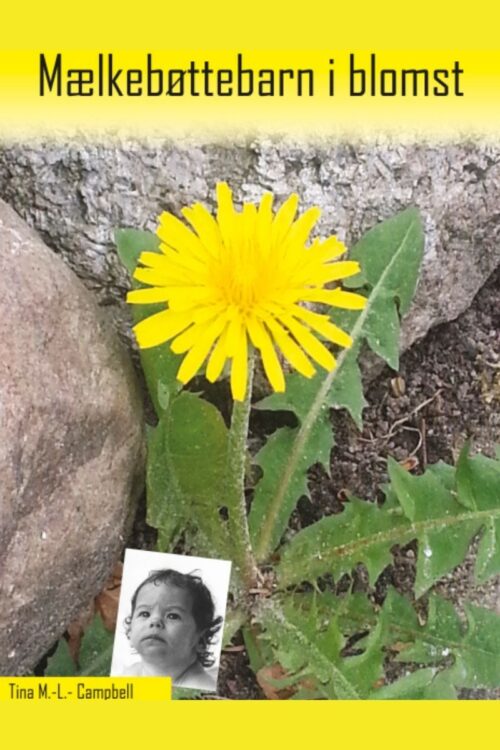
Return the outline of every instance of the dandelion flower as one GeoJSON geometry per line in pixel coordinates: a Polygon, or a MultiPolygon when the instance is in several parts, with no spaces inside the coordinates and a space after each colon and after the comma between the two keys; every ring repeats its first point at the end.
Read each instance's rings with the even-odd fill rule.
{"type": "Polygon", "coordinates": [[[313,206],[296,218],[298,196],[293,193],[273,215],[271,193],[265,193],[258,206],[246,202],[239,212],[234,208],[231,191],[226,183],[217,186],[217,211],[215,219],[201,203],[183,209],[182,213],[189,226],[168,212],[161,213],[157,232],[161,253],[142,252],[133,278],[148,286],[128,293],[127,302],[137,304],[164,303],[167,307],[140,322],[133,328],[140,348],[149,348],[171,340],[171,351],[184,355],[177,376],[183,384],[188,383],[206,363],[206,376],[211,383],[220,376],[227,361],[231,362],[231,390],[235,400],[244,400],[248,381],[248,350],[250,345],[260,352],[265,373],[274,391],[285,391],[285,379],[278,351],[290,365],[308,379],[316,373],[315,364],[330,372],[335,366],[335,357],[318,337],[343,347],[350,347],[351,337],[332,323],[328,316],[314,312],[300,304],[314,302],[342,308],[362,309],[366,301],[363,296],[325,285],[352,276],[360,270],[356,261],[336,261],[347,249],[335,236],[308,244],[308,238],[321,212],[313,206]]]}

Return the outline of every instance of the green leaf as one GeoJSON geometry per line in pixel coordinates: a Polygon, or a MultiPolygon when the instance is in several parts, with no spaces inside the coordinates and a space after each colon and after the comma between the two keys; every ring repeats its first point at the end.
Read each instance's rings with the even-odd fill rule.
{"type": "Polygon", "coordinates": [[[118,255],[121,261],[131,276],[135,270],[141,253],[146,251],[151,252],[160,252],[160,242],[156,235],[148,231],[132,229],[117,229],[114,236],[118,255]]]}
{"type": "Polygon", "coordinates": [[[365,309],[358,314],[344,313],[334,317],[335,321],[344,320],[353,340],[351,349],[342,351],[338,356],[336,369],[324,376],[319,373],[310,381],[295,375],[287,377],[286,395],[275,394],[264,401],[261,407],[271,409],[288,409],[296,414],[300,425],[287,436],[286,456],[281,438],[276,438],[259,462],[264,470],[263,478],[257,485],[249,519],[252,540],[258,561],[266,561],[279,543],[296,503],[305,490],[308,467],[319,461],[325,462],[325,455],[332,445],[332,438],[325,438],[324,446],[318,446],[317,431],[326,428],[328,408],[346,408],[359,426],[364,403],[360,373],[356,360],[363,341],[395,368],[398,364],[399,338],[399,314],[407,311],[416,285],[423,249],[423,235],[420,217],[416,209],[409,209],[371,230],[354,248],[351,257],[360,261],[364,273],[358,275],[350,286],[368,285],[370,293],[365,309]]]}
{"type": "Polygon", "coordinates": [[[478,568],[481,576],[490,575],[500,571],[500,556],[498,550],[498,526],[500,519],[500,499],[498,482],[498,462],[480,456],[466,459],[471,465],[468,470],[474,478],[474,484],[478,507],[473,511],[457,501],[457,492],[449,488],[449,474],[435,467],[419,477],[414,477],[393,461],[389,460],[389,472],[392,482],[387,502],[381,507],[353,498],[346,504],[342,513],[327,517],[299,532],[281,548],[281,558],[277,571],[279,586],[284,587],[306,581],[313,581],[320,576],[328,573],[337,576],[350,572],[355,565],[361,563],[365,565],[372,583],[391,561],[391,548],[417,539],[419,543],[415,589],[417,597],[422,595],[432,584],[462,561],[474,536],[482,530],[478,568]],[[491,534],[491,524],[495,524],[495,535],[491,534]],[[446,485],[441,481],[440,476],[445,477],[446,485]]]}
{"type": "MultiPolygon", "coordinates": [[[[177,381],[176,376],[182,356],[172,353],[169,342],[158,346],[140,350],[141,365],[144,372],[149,392],[158,416],[166,412],[171,400],[181,388],[181,383],[177,381]]],[[[140,254],[145,251],[152,252],[160,252],[160,245],[158,237],[150,232],[128,229],[115,231],[115,239],[119,257],[131,276],[136,268],[140,254]]],[[[165,305],[160,304],[134,305],[130,306],[135,324],[165,309],[165,305]]],[[[143,286],[133,280],[132,285],[135,289],[143,286]]]]}
{"type": "Polygon", "coordinates": [[[352,497],[342,513],[324,518],[299,532],[281,548],[281,558],[277,568],[278,586],[285,587],[305,581],[314,581],[319,577],[328,573],[336,577],[349,572],[359,563],[363,563],[367,568],[372,583],[387,565],[392,562],[391,549],[394,544],[412,540],[415,534],[409,523],[402,514],[390,513],[379,508],[375,505],[352,497]]]}
{"type": "Polygon", "coordinates": [[[467,621],[467,629],[462,642],[463,648],[457,655],[456,663],[451,675],[456,686],[468,688],[488,687],[493,688],[500,687],[500,618],[496,613],[467,603],[465,610],[467,621]]]}
{"type": "MultiPolygon", "coordinates": [[[[339,598],[328,592],[287,595],[287,603],[280,606],[292,613],[293,620],[308,624],[310,636],[320,642],[320,633],[334,620],[336,624],[336,640],[337,646],[356,635],[354,649],[362,648],[373,656],[381,651],[392,654],[395,661],[428,668],[414,671],[391,684],[377,689],[372,688],[380,675],[375,669],[361,688],[361,693],[368,691],[368,698],[407,699],[456,699],[458,688],[495,688],[500,686],[500,616],[489,610],[469,605],[465,607],[467,622],[462,621],[451,602],[433,593],[429,598],[427,620],[422,622],[410,601],[390,587],[380,612],[365,594],[351,593],[339,598]]],[[[341,663],[351,664],[350,656],[341,663]]]]}
{"type": "Polygon", "coordinates": [[[218,511],[224,504],[224,497],[220,495],[224,482],[227,445],[227,429],[220,413],[213,405],[188,392],[183,392],[172,401],[170,408],[153,431],[149,444],[147,473],[148,523],[162,531],[162,545],[164,549],[172,542],[177,532],[189,527],[197,530],[197,549],[221,555],[227,554],[229,549],[225,526],[218,511]]]}
{"type": "Polygon", "coordinates": [[[114,636],[104,626],[101,617],[96,615],[91,623],[86,629],[81,642],[78,668],[70,654],[66,638],[61,638],[53,656],[49,658],[45,672],[45,676],[109,676],[110,672],[114,636]]]}
{"type": "Polygon", "coordinates": [[[449,671],[445,670],[437,674],[429,685],[424,688],[423,695],[423,700],[456,700],[458,696],[449,671]]]}
{"type": "Polygon", "coordinates": [[[308,434],[307,443],[303,445],[295,440],[296,430],[287,427],[279,429],[273,433],[254,459],[263,470],[263,477],[256,487],[249,519],[249,526],[251,537],[256,545],[264,519],[267,500],[277,486],[281,486],[285,491],[279,502],[275,522],[274,533],[270,543],[273,547],[277,545],[281,531],[285,529],[298,498],[309,495],[307,480],[307,471],[312,464],[318,462],[329,468],[330,451],[333,446],[333,437],[330,423],[327,413],[322,413],[308,434]],[[293,473],[291,477],[284,476],[283,468],[293,467],[293,473]],[[300,454],[293,462],[286,462],[294,450],[300,454]]]}
{"type": "Polygon", "coordinates": [[[500,519],[496,518],[489,518],[486,523],[485,527],[478,549],[475,562],[475,577],[478,583],[484,583],[486,580],[500,571],[500,519]]]}
{"type": "Polygon", "coordinates": [[[79,656],[79,674],[83,675],[102,676],[109,676],[110,672],[113,643],[113,634],[106,630],[101,618],[96,615],[90,626],[86,630],[82,639],[79,656]]]}
{"type": "Polygon", "coordinates": [[[431,668],[424,668],[416,671],[401,678],[395,682],[374,691],[369,697],[370,699],[387,700],[413,700],[424,699],[434,680],[436,675],[436,670],[431,668]]]}
{"type": "Polygon", "coordinates": [[[44,672],[45,676],[74,676],[76,673],[76,667],[69,650],[68,644],[65,638],[61,638],[58,643],[56,651],[48,660],[46,668],[44,672]]]}
{"type": "Polygon", "coordinates": [[[380,622],[382,643],[388,647],[397,642],[399,651],[397,660],[401,662],[412,662],[424,665],[432,665],[443,668],[441,680],[434,687],[434,691],[447,689],[450,694],[455,688],[500,687],[500,616],[486,609],[466,604],[467,623],[464,625],[450,602],[436,595],[430,595],[427,621],[421,625],[411,604],[394,590],[390,589],[383,606],[380,622]],[[451,659],[452,665],[448,666],[451,659]]]}
{"type": "Polygon", "coordinates": [[[467,445],[461,453],[456,472],[456,491],[443,483],[443,469],[440,477],[436,472],[431,471],[420,477],[413,477],[394,461],[390,459],[388,467],[392,485],[406,514],[420,529],[416,584],[416,592],[419,596],[436,580],[450,571],[464,559],[473,535],[483,528],[479,560],[475,568],[481,581],[500,570],[500,555],[497,530],[500,519],[500,463],[481,456],[469,458],[467,445]],[[424,528],[420,523],[441,519],[439,524],[429,524],[424,528]]]}
{"type": "Polygon", "coordinates": [[[227,607],[224,623],[222,646],[223,648],[231,643],[232,639],[240,629],[246,622],[248,618],[246,613],[240,609],[227,607]]]}
{"type": "Polygon", "coordinates": [[[251,668],[255,674],[267,664],[272,664],[273,660],[273,651],[271,646],[258,630],[255,625],[253,626],[247,625],[242,631],[245,647],[249,663],[251,668]]]}
{"type": "Polygon", "coordinates": [[[477,502],[474,484],[474,478],[471,471],[472,465],[468,458],[469,456],[470,444],[467,440],[462,449],[457,464],[456,472],[457,494],[458,500],[466,507],[472,509],[477,509],[477,502]]]}
{"type": "Polygon", "coordinates": [[[382,673],[382,654],[377,628],[366,643],[364,653],[354,656],[346,657],[341,654],[345,643],[334,612],[323,620],[318,619],[316,611],[306,612],[297,610],[291,601],[276,602],[276,600],[264,606],[258,616],[258,620],[265,630],[264,637],[271,642],[276,659],[291,676],[295,675],[297,684],[304,680],[314,680],[322,697],[330,699],[358,699],[366,697],[382,673]]]}
{"type": "Polygon", "coordinates": [[[357,288],[368,284],[374,288],[382,282],[384,290],[391,290],[399,300],[399,310],[401,317],[408,311],[415,292],[423,251],[423,230],[419,213],[417,208],[411,207],[380,223],[365,234],[349,253],[350,258],[360,262],[363,273],[343,282],[346,288],[357,288]]]}

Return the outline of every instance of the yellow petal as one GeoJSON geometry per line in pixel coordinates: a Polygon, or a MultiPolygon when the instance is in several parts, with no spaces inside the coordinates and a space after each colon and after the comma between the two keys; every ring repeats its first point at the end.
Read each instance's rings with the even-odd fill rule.
{"type": "Polygon", "coordinates": [[[146,251],[141,253],[139,257],[138,262],[145,266],[149,268],[155,268],[159,270],[164,270],[168,269],[168,265],[167,260],[163,254],[149,251],[146,251]]]}
{"type": "Polygon", "coordinates": [[[283,204],[278,211],[272,225],[272,243],[275,248],[278,244],[282,242],[287,234],[291,227],[297,210],[298,202],[298,194],[292,194],[283,204]]]}
{"type": "Polygon", "coordinates": [[[303,245],[305,244],[314,226],[320,217],[322,211],[317,207],[312,207],[304,212],[293,225],[287,237],[287,242],[291,242],[303,245]]]}
{"type": "Polygon", "coordinates": [[[211,304],[204,307],[196,307],[190,311],[194,323],[204,323],[218,316],[223,315],[227,321],[227,313],[224,304],[213,305],[211,304]]]}
{"type": "Polygon", "coordinates": [[[282,393],[285,389],[285,381],[283,371],[270,337],[263,324],[255,318],[249,317],[246,321],[246,326],[251,340],[254,346],[260,350],[265,373],[274,391],[282,393]]]}
{"type": "Polygon", "coordinates": [[[326,289],[310,289],[305,291],[299,296],[302,300],[322,303],[344,309],[359,310],[363,309],[366,305],[367,299],[362,295],[345,291],[341,289],[336,289],[332,290],[326,289]]]}
{"type": "Polygon", "coordinates": [[[202,278],[206,278],[206,263],[200,260],[192,254],[186,251],[178,252],[162,242],[160,248],[163,257],[167,263],[168,273],[174,273],[180,271],[189,274],[192,280],[198,277],[202,278]]]}
{"type": "Polygon", "coordinates": [[[335,236],[331,236],[323,241],[317,241],[313,244],[308,252],[314,255],[319,262],[325,262],[333,260],[348,252],[346,246],[335,236]]]}
{"type": "Polygon", "coordinates": [[[210,290],[203,286],[195,287],[178,287],[170,290],[169,304],[170,309],[178,311],[187,310],[197,306],[201,306],[210,305],[213,301],[210,290]]]}
{"type": "Polygon", "coordinates": [[[197,373],[204,361],[207,357],[216,339],[222,330],[221,326],[224,322],[223,318],[219,318],[210,325],[203,327],[206,329],[199,334],[196,342],[188,352],[182,362],[177,375],[178,380],[185,384],[191,380],[193,376],[197,373]]]}
{"type": "Polygon", "coordinates": [[[290,309],[294,316],[306,322],[311,328],[319,333],[332,342],[347,348],[352,345],[352,337],[332,323],[330,321],[327,316],[318,314],[303,308],[297,305],[292,305],[290,309]]]}
{"type": "Polygon", "coordinates": [[[132,304],[148,304],[168,301],[170,290],[165,287],[152,287],[149,288],[133,290],[128,292],[126,298],[127,303],[132,304]]]}
{"type": "Polygon", "coordinates": [[[229,312],[228,311],[229,323],[227,334],[226,352],[229,357],[232,357],[236,351],[239,343],[239,340],[243,332],[242,322],[238,312],[234,310],[229,312]]]}
{"type": "Polygon", "coordinates": [[[219,338],[216,342],[210,355],[207,363],[206,374],[207,379],[211,382],[214,382],[221,375],[227,358],[226,353],[227,327],[221,334],[219,338]]]}
{"type": "Polygon", "coordinates": [[[156,346],[168,340],[182,331],[192,322],[192,316],[188,313],[172,313],[169,309],[155,314],[141,321],[134,326],[133,330],[138,342],[139,348],[147,348],[156,346]]]}
{"type": "Polygon", "coordinates": [[[298,342],[311,358],[312,358],[319,364],[328,371],[332,370],[336,365],[336,360],[330,351],[303,325],[289,315],[283,314],[280,319],[287,327],[298,342]]]}
{"type": "Polygon", "coordinates": [[[193,228],[197,233],[203,245],[212,257],[218,257],[221,249],[221,234],[217,223],[214,218],[202,204],[198,203],[189,208],[184,208],[182,212],[193,228]]]}
{"type": "Polygon", "coordinates": [[[278,322],[269,315],[264,318],[266,326],[268,327],[274,339],[285,357],[288,361],[299,373],[308,378],[312,377],[316,371],[310,361],[299,346],[293,340],[278,322]]]}
{"type": "Polygon", "coordinates": [[[324,284],[349,277],[359,273],[360,267],[358,262],[354,261],[343,261],[324,265],[312,274],[311,277],[314,283],[319,284],[324,284]]]}
{"type": "Polygon", "coordinates": [[[231,390],[234,399],[238,401],[244,401],[247,387],[248,373],[248,349],[246,332],[244,329],[238,341],[236,350],[233,356],[231,371],[231,390]]]}
{"type": "Polygon", "coordinates": [[[219,315],[216,319],[194,324],[190,328],[179,335],[172,343],[171,348],[174,353],[179,354],[183,353],[200,343],[210,340],[209,349],[226,324],[225,318],[219,315]]]}
{"type": "Polygon", "coordinates": [[[206,256],[206,252],[202,244],[199,239],[185,224],[172,214],[168,212],[163,212],[159,218],[159,226],[157,230],[157,235],[168,247],[173,248],[181,255],[189,255],[203,262],[206,256]]]}

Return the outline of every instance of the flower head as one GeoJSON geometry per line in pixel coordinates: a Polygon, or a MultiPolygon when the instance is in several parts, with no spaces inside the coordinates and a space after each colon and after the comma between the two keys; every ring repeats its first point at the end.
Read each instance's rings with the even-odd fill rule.
{"type": "Polygon", "coordinates": [[[345,348],[351,345],[351,337],[332,323],[328,317],[301,306],[301,302],[315,302],[343,308],[360,309],[366,304],[363,296],[324,285],[356,274],[360,268],[356,261],[336,261],[347,249],[333,236],[307,244],[310,233],[320,214],[320,208],[312,207],[296,219],[298,196],[292,194],[273,216],[271,193],[265,193],[258,206],[246,202],[239,213],[235,210],[229,185],[221,183],[216,186],[218,207],[215,219],[201,203],[183,209],[182,213],[191,228],[168,212],[160,215],[158,231],[161,253],[143,252],[133,278],[149,286],[129,292],[127,302],[140,304],[164,302],[167,308],[141,321],[134,329],[139,346],[147,349],[172,339],[171,351],[184,355],[177,377],[185,385],[206,364],[206,376],[211,383],[220,376],[227,360],[231,360],[231,387],[234,400],[244,400],[248,376],[248,348],[251,344],[260,352],[267,377],[274,391],[285,391],[285,380],[277,349],[299,373],[309,378],[315,374],[315,363],[329,371],[335,367],[335,357],[316,335],[345,348]]]}

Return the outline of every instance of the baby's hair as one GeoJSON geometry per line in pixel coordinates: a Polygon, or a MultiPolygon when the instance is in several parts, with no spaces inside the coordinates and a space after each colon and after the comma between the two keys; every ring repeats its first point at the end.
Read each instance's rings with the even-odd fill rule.
{"type": "Polygon", "coordinates": [[[126,632],[129,636],[131,622],[133,617],[139,592],[145,585],[150,584],[158,585],[166,583],[170,583],[189,592],[192,600],[192,614],[198,629],[202,633],[197,650],[197,659],[203,667],[210,667],[215,663],[215,659],[209,650],[215,641],[215,637],[222,626],[223,620],[221,616],[215,617],[215,608],[211,593],[200,577],[194,573],[184,573],[171,569],[163,569],[150,572],[149,576],[139,585],[132,596],[131,605],[131,613],[125,620],[126,632]]]}

